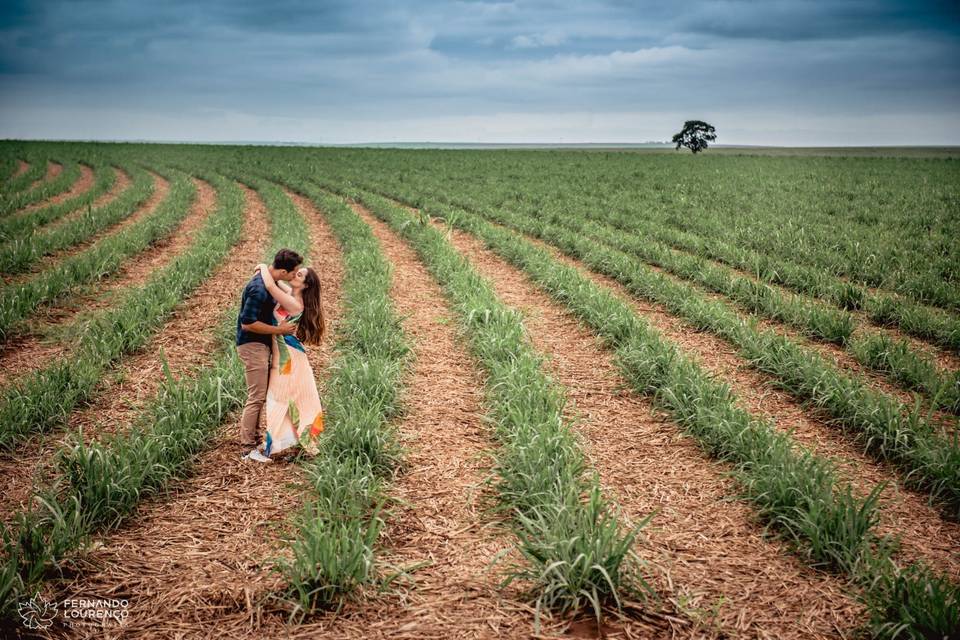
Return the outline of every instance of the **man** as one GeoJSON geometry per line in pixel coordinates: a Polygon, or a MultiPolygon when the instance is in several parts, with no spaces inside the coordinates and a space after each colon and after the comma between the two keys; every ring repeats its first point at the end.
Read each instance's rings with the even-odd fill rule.
{"type": "MultiPolygon", "coordinates": [[[[260,436],[261,415],[266,401],[273,336],[292,334],[297,329],[295,324],[284,322],[278,326],[273,313],[275,302],[266,289],[259,271],[247,284],[243,291],[240,311],[237,322],[236,341],[238,355],[244,366],[248,397],[243,412],[240,425],[240,439],[242,458],[262,462],[271,462],[270,458],[262,455],[257,449],[260,436]]],[[[281,249],[275,256],[269,270],[274,279],[288,281],[295,277],[296,272],[303,260],[300,255],[290,249],[281,249]]]]}

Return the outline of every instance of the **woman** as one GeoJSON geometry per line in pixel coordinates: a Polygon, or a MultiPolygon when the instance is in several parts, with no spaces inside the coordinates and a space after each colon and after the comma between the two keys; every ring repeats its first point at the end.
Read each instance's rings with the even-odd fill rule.
{"type": "Polygon", "coordinates": [[[298,444],[312,456],[318,452],[317,440],[323,429],[323,412],[313,372],[305,352],[304,344],[318,345],[324,336],[326,327],[322,306],[320,280],[312,268],[302,267],[288,283],[274,281],[265,263],[257,266],[267,290],[277,302],[273,313],[278,323],[284,321],[298,324],[294,335],[273,336],[272,357],[265,408],[266,424],[265,441],[260,451],[251,452],[250,458],[262,462],[269,462],[270,455],[298,444]]]}

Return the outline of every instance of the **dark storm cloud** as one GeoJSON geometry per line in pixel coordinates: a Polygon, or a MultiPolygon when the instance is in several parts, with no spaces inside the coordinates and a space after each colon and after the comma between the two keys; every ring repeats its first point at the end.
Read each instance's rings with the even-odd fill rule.
{"type": "Polygon", "coordinates": [[[872,2],[841,0],[830,2],[777,1],[769,2],[755,2],[742,0],[714,3],[703,3],[688,17],[679,19],[678,27],[689,31],[738,39],[809,40],[857,38],[872,35],[885,35],[924,32],[942,32],[956,36],[960,20],[960,5],[953,1],[917,2],[908,1],[872,2]]]}
{"type": "Polygon", "coordinates": [[[184,138],[176,129],[201,131],[211,138],[237,137],[238,127],[321,136],[330,127],[338,138],[364,139],[393,127],[399,138],[431,134],[430,121],[447,136],[496,135],[490,131],[548,131],[573,138],[585,131],[626,140],[653,136],[609,124],[634,118],[645,123],[682,119],[688,113],[709,114],[735,130],[761,121],[795,123],[807,117],[809,126],[835,130],[863,115],[938,126],[956,122],[960,92],[960,13],[955,2],[772,1],[588,2],[450,2],[441,0],[350,2],[313,2],[305,0],[184,2],[74,1],[45,2],[16,0],[0,6],[0,135],[64,135],[61,124],[49,124],[72,110],[95,131],[110,130],[111,120],[132,123],[112,136],[184,138]]]}

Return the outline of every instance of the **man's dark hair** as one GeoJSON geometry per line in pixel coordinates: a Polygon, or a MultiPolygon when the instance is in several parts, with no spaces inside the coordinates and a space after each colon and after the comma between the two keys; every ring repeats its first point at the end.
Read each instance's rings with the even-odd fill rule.
{"type": "Polygon", "coordinates": [[[277,252],[273,260],[273,267],[276,269],[282,269],[288,271],[292,271],[303,262],[303,258],[297,253],[289,249],[284,248],[277,252]]]}

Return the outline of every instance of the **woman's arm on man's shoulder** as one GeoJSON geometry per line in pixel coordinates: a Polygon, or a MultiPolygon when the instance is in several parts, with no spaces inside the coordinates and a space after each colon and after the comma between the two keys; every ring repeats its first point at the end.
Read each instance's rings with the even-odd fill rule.
{"type": "Polygon", "coordinates": [[[301,303],[278,283],[271,275],[266,264],[260,264],[258,267],[266,289],[270,294],[288,313],[295,314],[300,313],[303,309],[301,303]]]}

